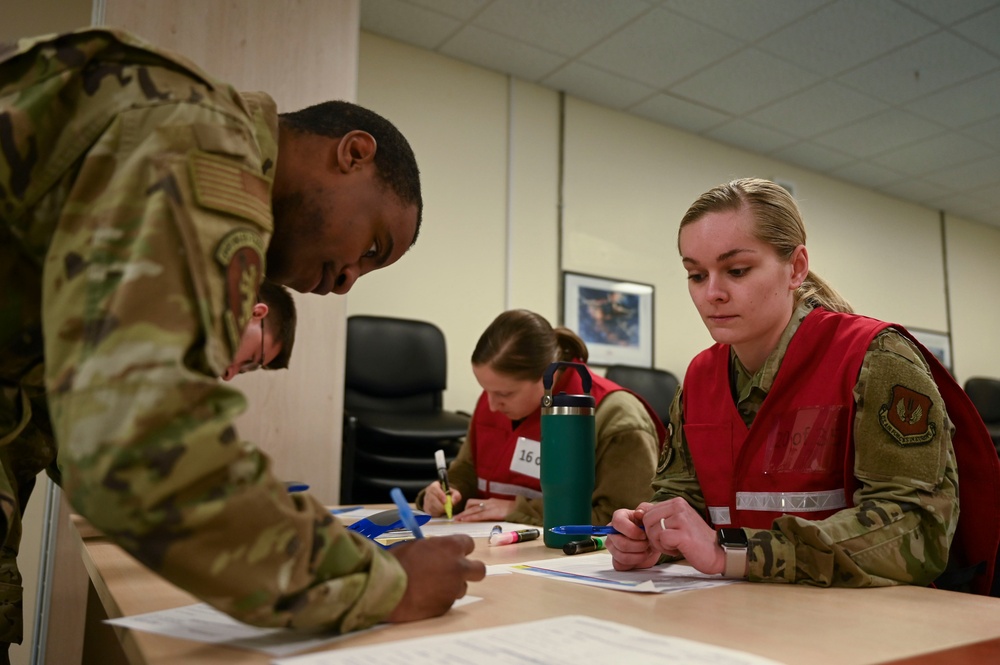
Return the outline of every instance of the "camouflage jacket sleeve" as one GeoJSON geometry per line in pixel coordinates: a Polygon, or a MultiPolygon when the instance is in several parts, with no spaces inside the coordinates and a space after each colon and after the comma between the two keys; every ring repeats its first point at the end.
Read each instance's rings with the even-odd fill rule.
{"type": "MultiPolygon", "coordinates": [[[[656,429],[643,405],[626,391],[615,391],[602,400],[595,413],[596,444],[595,457],[595,486],[593,494],[591,523],[597,525],[609,524],[614,509],[632,507],[649,497],[648,484],[654,473],[659,446],[656,429]]],[[[508,520],[522,523],[542,525],[543,521],[542,499],[516,498],[514,510],[507,516],[508,520]]]]}
{"type": "MultiPolygon", "coordinates": [[[[811,521],[787,515],[776,520],[771,530],[746,529],[750,540],[749,579],[756,581],[791,582],[828,586],[864,587],[900,584],[929,584],[944,570],[958,515],[956,463],[950,440],[953,429],[936,386],[919,351],[893,330],[879,334],[868,349],[854,392],[857,409],[854,425],[855,453],[854,473],[861,486],[853,495],[854,507],[842,510],[825,520],[811,521]],[[932,405],[928,418],[935,437],[921,445],[900,445],[879,415],[894,405],[890,397],[897,384],[929,397],[932,405]]],[[[709,521],[683,431],[680,405],[676,398],[671,410],[671,446],[662,454],[652,501],[662,501],[677,495],[686,499],[709,521]]]]}
{"type": "MultiPolygon", "coordinates": [[[[241,620],[258,625],[313,627],[347,631],[377,623],[395,607],[405,590],[405,575],[395,558],[346,529],[310,496],[289,495],[270,472],[267,457],[236,434],[231,422],[245,407],[244,397],[215,378],[227,364],[263,268],[263,246],[270,232],[269,184],[254,130],[232,89],[205,85],[178,67],[145,55],[140,66],[118,63],[86,90],[98,94],[112,86],[114,99],[133,98],[130,109],[117,113],[58,187],[66,196],[46,257],[42,281],[46,379],[64,489],[75,508],[139,560],[176,585],[241,620]]],[[[33,213],[40,215],[51,204],[43,200],[33,213]]]]}

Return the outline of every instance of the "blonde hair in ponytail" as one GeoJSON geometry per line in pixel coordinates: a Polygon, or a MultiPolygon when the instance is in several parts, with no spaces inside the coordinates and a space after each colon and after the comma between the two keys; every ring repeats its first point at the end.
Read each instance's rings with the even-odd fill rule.
{"type": "MultiPolygon", "coordinates": [[[[687,225],[697,221],[707,214],[715,212],[738,211],[745,208],[749,209],[755,222],[755,237],[773,247],[781,260],[788,261],[797,246],[806,244],[805,227],[796,203],[787,190],[771,181],[757,178],[742,178],[713,188],[699,197],[689,208],[682,218],[678,232],[678,248],[680,231],[687,225]]],[[[796,291],[796,304],[806,301],[831,311],[853,313],[853,308],[833,287],[810,270],[803,283],[796,291]]]]}

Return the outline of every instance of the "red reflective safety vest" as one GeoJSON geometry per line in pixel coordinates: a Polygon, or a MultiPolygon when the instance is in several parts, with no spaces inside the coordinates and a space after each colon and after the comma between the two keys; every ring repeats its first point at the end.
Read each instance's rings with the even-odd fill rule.
{"type": "MultiPolygon", "coordinates": [[[[541,440],[540,426],[541,407],[535,410],[515,427],[510,419],[503,415],[490,410],[485,391],[478,400],[472,420],[473,440],[472,453],[478,478],[478,492],[481,497],[511,499],[518,495],[534,498],[542,497],[539,473],[533,476],[510,470],[518,441],[522,437],[537,442],[541,440]]],[[[591,394],[594,398],[596,407],[610,393],[626,389],[611,381],[593,373],[588,367],[592,382],[591,394]]],[[[575,371],[563,371],[552,393],[583,394],[583,387],[579,373],[575,371]]],[[[662,448],[665,437],[665,428],[652,408],[639,396],[635,395],[643,405],[656,427],[658,440],[662,448]]]]}
{"type": "Polygon", "coordinates": [[[935,357],[900,326],[857,315],[834,313],[818,307],[805,318],[791,341],[774,382],[750,428],[745,425],[731,397],[729,373],[730,346],[717,344],[698,355],[689,366],[684,383],[684,431],[714,526],[734,526],[770,529],[774,519],[787,513],[811,520],[823,519],[853,504],[852,497],[858,483],[853,474],[854,453],[853,424],[856,409],[852,393],[867,349],[877,333],[891,326],[916,344],[927,361],[955,428],[953,443],[958,465],[961,516],[950,554],[954,565],[966,567],[985,563],[986,572],[976,576],[973,585],[975,591],[988,595],[1000,540],[1000,462],[984,424],[966,394],[935,357]]]}

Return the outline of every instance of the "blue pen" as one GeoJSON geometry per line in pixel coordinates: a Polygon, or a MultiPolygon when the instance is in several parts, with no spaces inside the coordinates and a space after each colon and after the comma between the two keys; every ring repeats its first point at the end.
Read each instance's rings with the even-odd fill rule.
{"type": "Polygon", "coordinates": [[[552,533],[563,535],[600,536],[620,534],[614,527],[610,526],[574,525],[565,525],[549,528],[552,533]]]}
{"type": "Polygon", "coordinates": [[[396,487],[391,489],[390,494],[391,498],[398,508],[400,518],[405,526],[409,529],[415,538],[420,539],[424,538],[421,530],[411,509],[400,488],[396,487]]]}

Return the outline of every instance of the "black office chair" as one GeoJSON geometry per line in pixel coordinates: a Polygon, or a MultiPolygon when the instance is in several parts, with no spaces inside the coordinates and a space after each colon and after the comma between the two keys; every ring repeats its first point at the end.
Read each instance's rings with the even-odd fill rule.
{"type": "Polygon", "coordinates": [[[668,371],[654,368],[645,368],[622,365],[613,365],[608,367],[605,376],[610,380],[636,393],[648,402],[665,425],[669,422],[669,409],[679,384],[678,380],[675,375],[668,371]]]}
{"type": "Polygon", "coordinates": [[[964,388],[983,420],[998,452],[1000,455],[1000,379],[980,377],[973,377],[966,381],[964,388]]]}
{"type": "Polygon", "coordinates": [[[454,458],[467,431],[470,417],[442,409],[442,396],[446,386],[446,347],[444,335],[438,327],[428,322],[387,317],[355,315],[348,318],[347,324],[343,447],[341,477],[341,504],[386,503],[390,501],[389,490],[398,486],[410,502],[422,488],[437,478],[434,456],[437,449],[444,449],[447,461],[454,458]]]}

